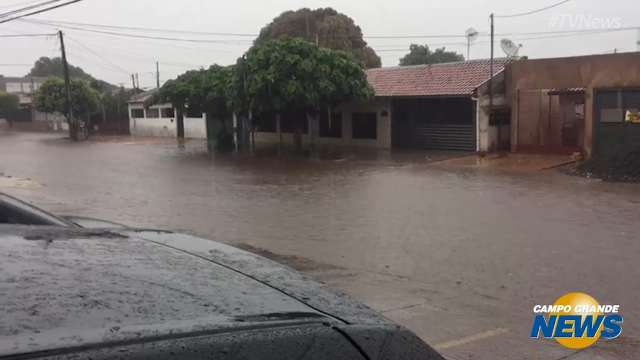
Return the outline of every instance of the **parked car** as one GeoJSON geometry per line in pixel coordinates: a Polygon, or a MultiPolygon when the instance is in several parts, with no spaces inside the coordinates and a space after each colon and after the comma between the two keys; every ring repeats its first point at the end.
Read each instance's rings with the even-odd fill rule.
{"type": "Polygon", "coordinates": [[[267,259],[218,242],[166,231],[132,228],[109,222],[84,218],[55,216],[11,197],[0,194],[0,307],[2,311],[0,326],[0,359],[287,359],[443,359],[439,354],[408,330],[392,323],[366,306],[306,278],[293,270],[267,259]]]}

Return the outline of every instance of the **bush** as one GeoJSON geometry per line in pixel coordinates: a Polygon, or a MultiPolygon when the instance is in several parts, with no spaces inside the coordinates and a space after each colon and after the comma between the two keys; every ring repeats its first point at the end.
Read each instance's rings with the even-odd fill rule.
{"type": "Polygon", "coordinates": [[[614,152],[607,156],[597,156],[578,165],[577,170],[580,175],[599,178],[612,181],[617,181],[640,182],[640,145],[631,149],[623,148],[614,152]]]}

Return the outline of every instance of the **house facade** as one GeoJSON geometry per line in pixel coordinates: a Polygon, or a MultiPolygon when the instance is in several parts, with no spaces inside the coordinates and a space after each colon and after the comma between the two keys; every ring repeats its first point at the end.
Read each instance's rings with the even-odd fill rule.
{"type": "MultiPolygon", "coordinates": [[[[488,105],[481,105],[483,100],[488,103],[488,96],[480,90],[490,77],[490,64],[488,60],[475,60],[452,63],[414,66],[380,68],[367,70],[367,78],[375,93],[375,99],[359,103],[347,103],[321,112],[318,121],[304,121],[303,143],[315,143],[321,145],[334,145],[367,147],[383,149],[402,148],[474,151],[494,151],[498,146],[496,126],[488,121],[488,105]]],[[[281,115],[281,128],[279,133],[273,114],[257,120],[256,142],[292,142],[295,121],[304,118],[305,114],[286,113],[281,115]]],[[[502,89],[501,93],[495,92],[494,107],[504,105],[504,73],[505,59],[496,59],[494,69],[494,89],[502,89]]]]}
{"type": "Polygon", "coordinates": [[[29,123],[32,127],[44,130],[64,130],[67,128],[64,115],[57,113],[45,113],[37,111],[33,103],[33,95],[47,78],[43,77],[6,77],[0,75],[0,91],[18,96],[19,100],[20,108],[17,112],[6,115],[12,119],[7,119],[17,123],[29,123]]]}
{"type": "Polygon", "coordinates": [[[614,150],[622,146],[638,146],[640,142],[640,125],[636,119],[640,118],[640,52],[628,53],[517,61],[508,65],[506,71],[506,96],[511,108],[511,150],[515,152],[541,152],[564,153],[580,152],[589,157],[614,150]]]}
{"type": "MultiPolygon", "coordinates": [[[[177,131],[176,110],[172,104],[156,104],[146,107],[145,102],[155,94],[155,89],[132,96],[128,102],[129,122],[129,126],[130,134],[134,136],[147,137],[177,137],[177,131]]],[[[205,114],[188,114],[184,118],[184,133],[186,138],[207,139],[206,118],[205,114]]]]}

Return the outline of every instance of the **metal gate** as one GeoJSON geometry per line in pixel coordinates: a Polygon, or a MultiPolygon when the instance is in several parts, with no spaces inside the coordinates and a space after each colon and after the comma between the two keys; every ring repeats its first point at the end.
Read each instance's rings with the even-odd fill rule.
{"type": "Polygon", "coordinates": [[[421,124],[415,127],[414,138],[414,144],[418,147],[425,149],[446,150],[476,151],[476,133],[474,124],[421,124]]]}

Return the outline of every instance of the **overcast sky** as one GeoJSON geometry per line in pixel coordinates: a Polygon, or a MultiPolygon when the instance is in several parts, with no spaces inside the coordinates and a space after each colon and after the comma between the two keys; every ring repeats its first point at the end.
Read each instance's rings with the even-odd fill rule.
{"type": "MultiPolygon", "coordinates": [[[[253,34],[283,11],[305,7],[331,7],[350,16],[362,28],[365,38],[383,59],[383,66],[396,66],[405,49],[412,42],[431,45],[466,42],[464,38],[398,39],[366,39],[367,36],[442,35],[464,35],[466,29],[472,27],[483,33],[489,32],[489,13],[512,14],[540,8],[555,3],[559,0],[514,1],[510,0],[351,0],[333,1],[274,0],[267,1],[251,0],[218,1],[204,0],[85,0],[79,3],[32,17],[36,19],[61,20],[86,23],[216,32],[253,34]]],[[[251,37],[228,37],[179,34],[143,33],[150,35],[225,40],[224,43],[204,44],[123,38],[66,29],[61,29],[66,33],[69,61],[95,76],[116,84],[130,85],[129,73],[139,73],[142,87],[154,86],[155,60],[159,61],[162,81],[171,78],[189,69],[212,64],[232,64],[250,45],[251,37]]],[[[582,30],[640,26],[640,2],[636,0],[573,0],[565,4],[544,12],[524,17],[496,19],[496,32],[500,34],[554,31],[582,30]]],[[[639,33],[635,30],[542,39],[530,39],[533,35],[498,36],[497,40],[508,37],[523,45],[521,54],[533,58],[566,56],[623,51],[635,51],[639,33]]],[[[59,56],[57,38],[0,38],[0,75],[24,75],[38,56],[59,56]]],[[[0,25],[0,34],[51,32],[56,29],[13,21],[0,25]]],[[[471,48],[471,59],[489,57],[488,38],[481,36],[471,48]]],[[[12,5],[29,2],[25,0],[0,0],[0,13],[10,9],[12,5]]],[[[445,47],[466,55],[466,45],[452,44],[445,47]]],[[[498,42],[496,46],[497,57],[503,55],[498,42]]]]}

